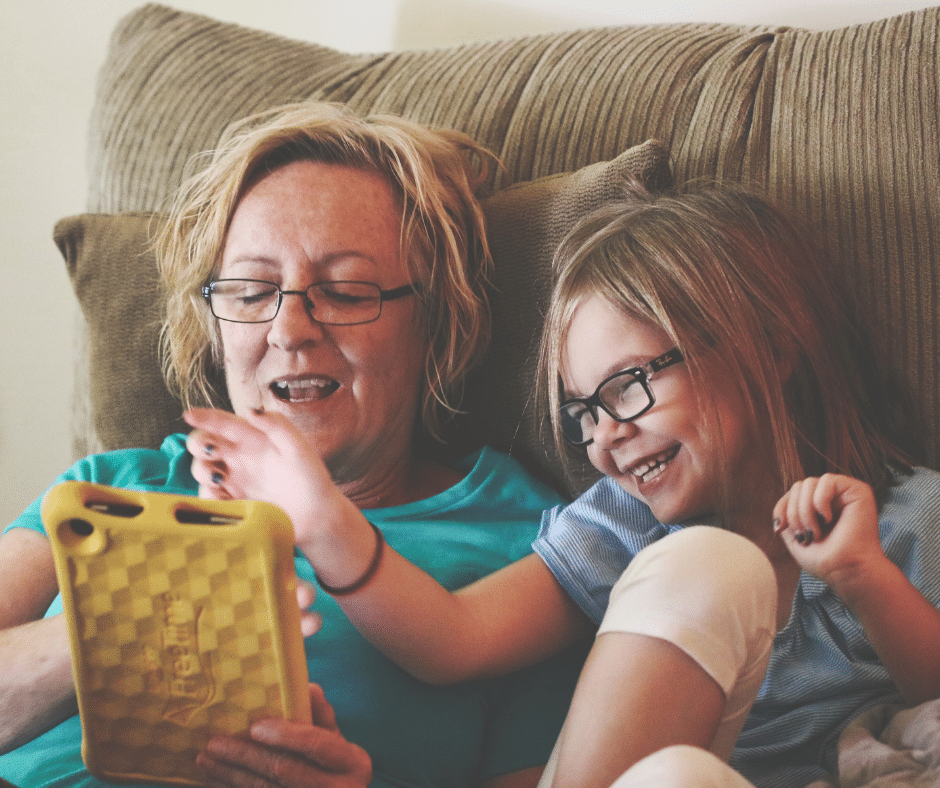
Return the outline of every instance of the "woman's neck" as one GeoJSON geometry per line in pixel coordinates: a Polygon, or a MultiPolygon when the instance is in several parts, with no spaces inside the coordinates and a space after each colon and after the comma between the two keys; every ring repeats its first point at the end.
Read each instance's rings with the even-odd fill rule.
{"type": "Polygon", "coordinates": [[[450,488],[463,478],[463,474],[451,468],[430,461],[414,458],[399,464],[395,469],[368,474],[359,479],[348,482],[336,481],[340,489],[359,509],[383,508],[411,503],[434,496],[450,488]]]}

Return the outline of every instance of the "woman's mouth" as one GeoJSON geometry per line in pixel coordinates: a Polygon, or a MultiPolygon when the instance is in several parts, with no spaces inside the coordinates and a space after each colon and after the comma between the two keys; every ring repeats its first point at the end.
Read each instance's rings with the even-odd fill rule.
{"type": "Polygon", "coordinates": [[[649,483],[660,475],[665,469],[667,465],[678,453],[680,446],[676,445],[657,455],[645,459],[636,465],[628,469],[628,472],[634,475],[641,484],[649,483]]]}
{"type": "Polygon", "coordinates": [[[269,387],[274,396],[284,402],[306,402],[324,399],[336,391],[339,387],[338,381],[329,378],[317,377],[299,378],[274,381],[269,387]]]}

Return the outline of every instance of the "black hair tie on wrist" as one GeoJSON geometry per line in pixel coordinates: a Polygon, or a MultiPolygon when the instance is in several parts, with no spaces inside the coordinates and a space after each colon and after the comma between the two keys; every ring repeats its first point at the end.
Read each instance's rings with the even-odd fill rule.
{"type": "Polygon", "coordinates": [[[368,522],[376,535],[376,546],[370,564],[359,578],[351,584],[343,587],[335,587],[328,585],[320,578],[319,574],[315,573],[315,579],[322,589],[332,596],[344,596],[360,590],[366,586],[375,576],[379,568],[384,552],[385,539],[379,528],[374,523],[368,522]]]}

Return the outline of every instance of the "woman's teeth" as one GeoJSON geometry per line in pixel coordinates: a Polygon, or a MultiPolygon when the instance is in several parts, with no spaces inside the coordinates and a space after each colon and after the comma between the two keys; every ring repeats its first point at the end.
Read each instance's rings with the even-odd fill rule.
{"type": "Polygon", "coordinates": [[[333,393],[339,386],[338,381],[321,378],[302,379],[287,381],[276,381],[270,385],[270,389],[275,396],[283,401],[309,401],[321,399],[333,393]]]}
{"type": "Polygon", "coordinates": [[[641,482],[645,483],[652,480],[662,473],[669,461],[675,457],[678,452],[678,447],[674,447],[634,467],[629,471],[638,478],[641,482]]]}

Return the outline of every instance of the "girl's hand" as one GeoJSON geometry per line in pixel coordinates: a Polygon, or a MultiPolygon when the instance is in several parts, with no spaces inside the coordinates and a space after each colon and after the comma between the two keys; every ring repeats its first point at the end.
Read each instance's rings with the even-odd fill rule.
{"type": "Polygon", "coordinates": [[[775,532],[779,533],[789,551],[801,568],[823,580],[840,596],[839,586],[862,578],[865,566],[878,561],[886,560],[881,546],[878,529],[877,508],[873,492],[869,485],[851,477],[833,474],[826,474],[819,478],[811,477],[798,482],[778,501],[773,511],[775,532]]]}
{"type": "MultiPolygon", "coordinates": [[[[187,437],[187,447],[192,456],[192,472],[199,485],[199,495],[206,498],[259,500],[275,504],[286,512],[294,527],[295,543],[326,582],[343,587],[359,577],[375,549],[375,534],[360,511],[335,485],[315,446],[282,415],[274,413],[250,412],[243,418],[222,410],[194,409],[183,414],[186,421],[196,429],[187,437]]],[[[305,632],[316,626],[315,620],[307,616],[304,621],[305,632]]]]}
{"type": "Polygon", "coordinates": [[[371,760],[362,748],[345,739],[337,726],[334,713],[319,686],[311,684],[309,691],[313,723],[309,725],[273,719],[258,721],[252,725],[248,738],[220,736],[209,741],[205,751],[197,757],[197,764],[204,772],[210,785],[240,788],[311,788],[318,785],[327,788],[366,788],[372,777],[371,760]]]}
{"type": "Polygon", "coordinates": [[[298,545],[316,537],[344,514],[350,504],[334,484],[316,448],[281,414],[254,412],[243,418],[226,411],[209,409],[191,409],[184,414],[185,421],[195,428],[187,438],[187,448],[192,455],[192,472],[199,485],[199,497],[218,499],[245,499],[265,501],[277,505],[287,513],[293,524],[298,545]]]}

